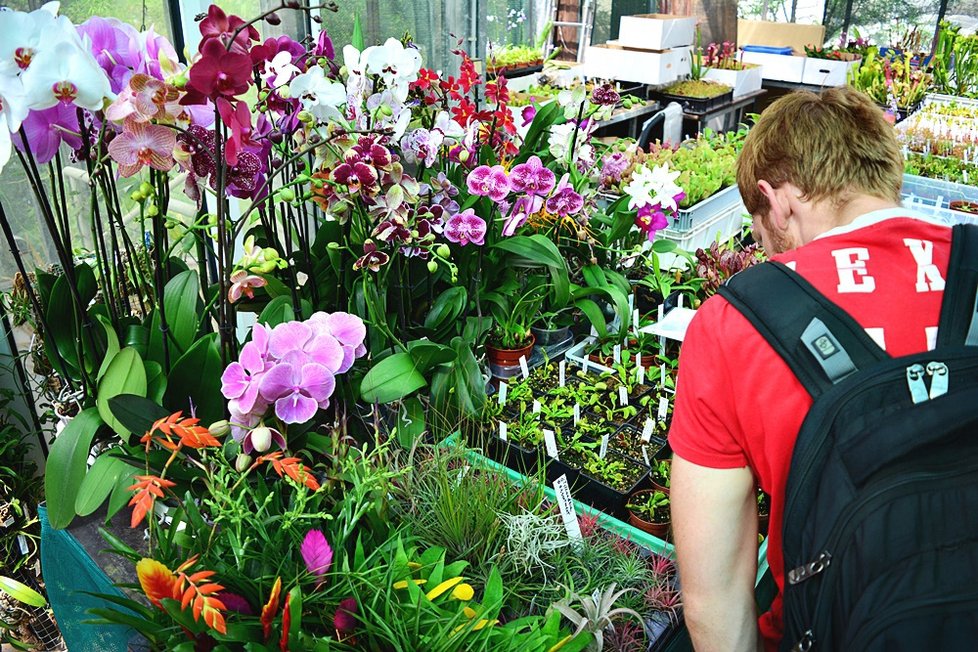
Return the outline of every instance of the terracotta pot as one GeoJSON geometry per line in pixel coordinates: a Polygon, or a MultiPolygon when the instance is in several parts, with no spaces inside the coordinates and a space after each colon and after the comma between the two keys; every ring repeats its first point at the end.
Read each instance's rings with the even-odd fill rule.
{"type": "Polygon", "coordinates": [[[978,203],[965,200],[954,200],[949,203],[949,209],[969,214],[978,216],[978,203]]]}
{"type": "Polygon", "coordinates": [[[536,339],[531,333],[528,345],[517,349],[501,349],[486,343],[486,351],[489,362],[498,366],[515,366],[519,364],[519,359],[524,356],[528,362],[536,339]]]}
{"type": "MultiPolygon", "coordinates": [[[[667,541],[671,539],[671,521],[664,523],[653,523],[645,520],[635,514],[632,510],[628,509],[627,512],[629,524],[662,540],[667,541]]],[[[654,493],[655,490],[649,490],[647,489],[636,492],[631,496],[630,500],[641,497],[647,494],[654,493]]]]}
{"type": "MultiPolygon", "coordinates": [[[[670,492],[670,488],[659,484],[656,481],[654,472],[650,472],[650,477],[653,489],[653,490],[658,491],[664,493],[668,496],[670,492]]],[[[670,478],[671,476],[671,461],[669,462],[670,468],[670,478]]]]}

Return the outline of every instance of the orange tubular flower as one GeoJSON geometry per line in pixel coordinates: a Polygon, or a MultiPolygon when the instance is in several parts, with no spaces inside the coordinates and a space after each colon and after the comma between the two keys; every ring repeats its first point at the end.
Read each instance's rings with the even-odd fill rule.
{"type": "Polygon", "coordinates": [[[150,558],[143,558],[135,565],[140,585],[145,595],[154,606],[162,609],[161,600],[167,598],[180,599],[180,583],[177,577],[165,565],[158,561],[150,558]]]}
{"type": "Polygon", "coordinates": [[[275,452],[261,456],[255,462],[255,466],[263,462],[270,462],[274,470],[281,477],[286,474],[295,481],[304,485],[312,491],[317,491],[320,487],[310,468],[303,465],[298,457],[290,457],[284,458],[281,451],[275,452]]]}
{"type": "Polygon", "coordinates": [[[290,600],[291,594],[287,594],[285,600],[283,609],[282,630],[281,638],[279,644],[280,652],[288,652],[289,632],[291,625],[290,600]]]}
{"type": "Polygon", "coordinates": [[[144,444],[148,453],[150,444],[154,440],[163,447],[169,450],[176,450],[180,445],[195,449],[220,446],[220,442],[205,428],[198,425],[199,421],[196,417],[190,418],[182,418],[182,410],[154,422],[152,428],[139,440],[144,444]],[[173,442],[174,435],[178,438],[180,442],[173,442]],[[161,433],[165,436],[160,437],[157,433],[161,433]]]}
{"type": "Polygon", "coordinates": [[[278,610],[282,584],[280,576],[274,583],[269,599],[266,604],[263,606],[260,619],[262,624],[264,638],[266,642],[270,638],[272,622],[278,610]]]}
{"type": "MultiPolygon", "coordinates": [[[[198,572],[188,576],[182,571],[179,576],[181,586],[185,584],[186,588],[183,593],[181,603],[181,609],[185,609],[192,604],[192,612],[195,621],[199,621],[201,616],[210,628],[222,634],[227,634],[226,623],[222,611],[226,609],[226,605],[215,595],[224,590],[223,586],[213,582],[203,583],[216,573],[208,570],[198,572]]],[[[181,568],[188,566],[189,562],[182,565],[181,568]]]]}
{"type": "Polygon", "coordinates": [[[174,482],[151,475],[138,475],[133,477],[138,481],[127,489],[136,492],[128,504],[134,507],[131,519],[131,527],[135,528],[146,516],[155,504],[155,498],[163,498],[163,489],[175,486],[174,482]]]}

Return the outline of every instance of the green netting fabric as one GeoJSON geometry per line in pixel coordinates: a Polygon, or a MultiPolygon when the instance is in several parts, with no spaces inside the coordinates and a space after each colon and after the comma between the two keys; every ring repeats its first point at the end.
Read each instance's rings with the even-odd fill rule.
{"type": "Polygon", "coordinates": [[[73,535],[65,530],[55,530],[50,525],[45,507],[41,506],[38,510],[42,528],[41,545],[42,575],[45,583],[49,601],[69,652],[126,652],[134,631],[126,627],[100,624],[85,624],[94,618],[88,613],[89,609],[112,607],[109,603],[86,593],[96,593],[122,595],[109,578],[95,563],[73,535]]]}

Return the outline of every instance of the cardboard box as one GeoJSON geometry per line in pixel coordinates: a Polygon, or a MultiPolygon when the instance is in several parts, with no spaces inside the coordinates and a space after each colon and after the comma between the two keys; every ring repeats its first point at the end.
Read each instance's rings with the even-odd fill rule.
{"type": "Polygon", "coordinates": [[[738,19],[738,46],[751,45],[759,45],[781,47],[791,47],[796,54],[803,54],[805,46],[812,45],[823,45],[825,36],[825,27],[821,25],[807,25],[792,23],[781,23],[766,21],[755,21],[738,19]]]}
{"type": "Polygon", "coordinates": [[[753,65],[743,70],[733,70],[708,68],[704,78],[724,84],[733,88],[733,98],[736,99],[742,96],[761,90],[763,78],[762,77],[762,66],[753,65]]]}
{"type": "Polygon", "coordinates": [[[811,58],[807,58],[802,83],[807,84],[828,87],[842,86],[846,84],[848,71],[859,66],[862,60],[844,61],[811,58]]]}
{"type": "Polygon", "coordinates": [[[661,51],[683,46],[688,46],[694,44],[695,36],[696,17],[681,16],[665,14],[642,14],[621,17],[618,42],[625,46],[640,49],[661,51]]]}
{"type": "Polygon", "coordinates": [[[801,83],[804,76],[804,71],[807,57],[795,55],[786,55],[749,52],[742,52],[741,62],[760,65],[762,78],[766,79],[796,83],[801,83]]]}
{"type": "Polygon", "coordinates": [[[623,47],[618,41],[610,41],[606,43],[587,46],[584,53],[584,64],[581,71],[590,76],[654,85],[669,83],[690,72],[691,56],[691,47],[682,47],[660,52],[628,48],[623,47]]]}

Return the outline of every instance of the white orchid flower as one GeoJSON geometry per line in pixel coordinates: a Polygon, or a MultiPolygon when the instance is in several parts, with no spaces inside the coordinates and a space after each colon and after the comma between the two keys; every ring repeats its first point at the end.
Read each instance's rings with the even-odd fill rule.
{"type": "Polygon", "coordinates": [[[677,171],[670,171],[667,163],[650,169],[644,166],[639,167],[634,173],[631,181],[625,189],[625,193],[630,197],[628,205],[629,210],[647,205],[652,206],[657,204],[663,209],[675,211],[678,207],[674,197],[683,191],[675,182],[681,173],[677,171]]]}
{"type": "Polygon", "coordinates": [[[292,54],[287,51],[281,51],[273,57],[272,61],[265,61],[264,68],[261,78],[272,88],[278,88],[288,83],[301,72],[292,62],[292,54]]]}
{"type": "Polygon", "coordinates": [[[457,122],[445,111],[441,111],[436,116],[432,131],[438,131],[446,138],[457,140],[463,137],[465,132],[463,127],[457,122]]]}
{"type": "Polygon", "coordinates": [[[393,140],[400,140],[410,123],[412,116],[411,111],[397,97],[392,89],[385,89],[384,91],[371,95],[366,102],[366,107],[371,114],[375,114],[374,127],[380,129],[391,129],[393,140]]]}
{"type": "Polygon", "coordinates": [[[0,172],[9,159],[12,149],[11,133],[16,132],[20,127],[23,120],[28,115],[28,110],[24,101],[24,94],[22,84],[18,78],[0,76],[0,172]]]}
{"type": "Polygon", "coordinates": [[[392,90],[396,98],[402,102],[407,98],[410,83],[417,80],[417,76],[422,64],[422,59],[419,51],[411,47],[406,48],[398,39],[388,38],[383,46],[375,47],[368,54],[365,50],[367,69],[371,74],[380,76],[388,89],[392,90]]]}
{"type": "Polygon", "coordinates": [[[22,76],[29,108],[38,110],[53,107],[59,102],[72,103],[79,107],[91,110],[101,109],[106,98],[113,98],[109,79],[89,51],[72,42],[63,41],[50,48],[45,48],[37,56],[29,68],[22,76]]]}
{"type": "Polygon", "coordinates": [[[41,52],[45,49],[49,49],[64,41],[69,41],[81,45],[80,39],[71,22],[65,17],[56,15],[59,3],[48,3],[40,9],[28,13],[15,11],[0,12],[0,75],[16,75],[28,70],[41,52]]]}
{"type": "Polygon", "coordinates": [[[346,88],[350,103],[358,106],[363,102],[363,98],[372,90],[372,82],[367,76],[367,58],[375,48],[370,47],[361,52],[353,46],[348,44],[343,47],[344,66],[348,74],[346,88]]]}
{"type": "Polygon", "coordinates": [[[313,115],[321,122],[342,120],[343,116],[338,107],[347,101],[346,90],[342,84],[326,78],[324,70],[320,67],[313,67],[305,73],[300,74],[293,79],[290,85],[291,96],[298,99],[301,103],[304,109],[313,115]]]}

